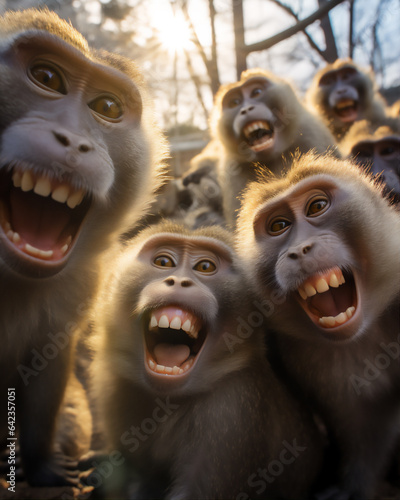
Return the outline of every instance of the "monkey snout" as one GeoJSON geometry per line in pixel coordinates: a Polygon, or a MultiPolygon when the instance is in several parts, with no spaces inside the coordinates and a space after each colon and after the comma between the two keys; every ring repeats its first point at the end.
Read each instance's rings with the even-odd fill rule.
{"type": "Polygon", "coordinates": [[[57,141],[62,145],[66,147],[71,147],[82,153],[90,152],[93,148],[90,142],[84,138],[75,134],[71,133],[66,130],[53,130],[52,132],[57,141]]]}
{"type": "Polygon", "coordinates": [[[244,115],[254,110],[254,105],[248,105],[250,106],[245,106],[241,108],[240,113],[242,115],[244,115]]]}
{"type": "Polygon", "coordinates": [[[311,251],[314,246],[314,242],[306,242],[308,243],[303,243],[289,249],[287,255],[289,259],[295,260],[300,258],[307,254],[311,251]]]}
{"type": "Polygon", "coordinates": [[[164,283],[168,286],[172,287],[173,286],[189,287],[193,285],[193,281],[190,278],[173,276],[170,276],[164,280],[164,283]]]}

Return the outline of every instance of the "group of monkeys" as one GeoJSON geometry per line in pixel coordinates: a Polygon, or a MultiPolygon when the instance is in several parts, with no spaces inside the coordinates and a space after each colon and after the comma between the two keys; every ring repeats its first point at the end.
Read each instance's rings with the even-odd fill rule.
{"type": "MultiPolygon", "coordinates": [[[[386,477],[399,481],[400,407],[400,197],[400,125],[394,109],[387,110],[369,75],[350,61],[338,61],[317,74],[310,92],[311,112],[286,81],[261,69],[246,70],[239,82],[222,87],[216,96],[211,126],[214,140],[195,161],[183,184],[199,187],[211,179],[223,194],[221,208],[207,197],[208,211],[195,218],[188,210],[176,210],[172,217],[156,221],[149,212],[164,181],[166,142],[156,123],[143,78],[135,63],[121,56],[92,49],[78,32],[50,10],[7,12],[0,20],[0,292],[0,442],[6,451],[15,414],[20,474],[32,486],[76,485],[78,481],[77,464],[102,464],[79,479],[93,486],[92,498],[191,500],[305,499],[364,500],[373,496],[379,482],[386,477]],[[80,375],[76,350],[89,330],[93,356],[89,380],[80,375]],[[102,461],[80,456],[90,448],[91,421],[108,442],[102,461]],[[15,391],[15,411],[6,403],[10,391],[15,391]]],[[[6,480],[13,463],[5,452],[0,469],[6,480]]]]}

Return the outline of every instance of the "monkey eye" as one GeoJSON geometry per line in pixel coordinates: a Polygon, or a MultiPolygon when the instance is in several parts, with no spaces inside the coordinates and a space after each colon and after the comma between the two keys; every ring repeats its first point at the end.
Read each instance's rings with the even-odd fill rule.
{"type": "Polygon", "coordinates": [[[329,206],[329,199],[325,196],[324,196],[319,195],[311,199],[307,206],[306,211],[306,215],[310,217],[315,217],[321,215],[326,211],[329,206]]]}
{"type": "Polygon", "coordinates": [[[253,89],[251,92],[251,97],[256,97],[260,95],[261,95],[263,90],[262,89],[257,87],[258,88],[253,89]]]}
{"type": "Polygon", "coordinates": [[[240,105],[241,101],[241,99],[237,98],[233,98],[235,99],[231,99],[228,103],[228,107],[233,108],[239,105],[240,105]]]}
{"type": "Polygon", "coordinates": [[[122,117],[123,113],[123,109],[121,104],[119,100],[112,96],[102,96],[89,103],[89,108],[91,108],[94,112],[102,117],[111,121],[116,121],[122,117]]]}
{"type": "Polygon", "coordinates": [[[275,236],[279,235],[283,233],[291,226],[291,222],[287,219],[283,219],[275,218],[269,224],[267,229],[269,234],[273,236],[275,236]]]}
{"type": "Polygon", "coordinates": [[[61,75],[57,70],[50,66],[41,63],[35,65],[31,68],[29,73],[31,78],[39,87],[65,95],[67,93],[65,85],[63,79],[61,75]]]}
{"type": "Polygon", "coordinates": [[[211,273],[215,272],[217,268],[214,262],[205,259],[198,262],[193,268],[196,271],[203,273],[211,273]]]}
{"type": "Polygon", "coordinates": [[[388,146],[381,149],[380,154],[382,156],[389,156],[395,153],[395,148],[392,146],[388,146]]]}
{"type": "Polygon", "coordinates": [[[336,78],[334,74],[329,73],[324,75],[323,75],[320,80],[319,83],[320,86],[331,85],[336,82],[336,78]]]}
{"type": "Polygon", "coordinates": [[[157,257],[156,257],[153,262],[157,267],[166,267],[170,268],[172,267],[176,267],[175,263],[174,262],[169,256],[165,255],[161,255],[157,257]]]}

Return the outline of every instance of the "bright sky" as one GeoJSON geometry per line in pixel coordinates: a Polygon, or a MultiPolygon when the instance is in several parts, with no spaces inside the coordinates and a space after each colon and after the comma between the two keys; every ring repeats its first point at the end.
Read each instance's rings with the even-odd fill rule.
{"type": "MultiPolygon", "coordinates": [[[[135,10],[135,17],[137,21],[135,41],[144,47],[156,28],[160,42],[170,54],[155,69],[149,60],[143,63],[145,70],[151,68],[151,78],[161,83],[161,89],[165,90],[165,81],[174,82],[174,54],[177,53],[176,75],[179,82],[178,92],[171,90],[170,100],[164,98],[162,113],[175,113],[173,95],[178,94],[178,121],[190,121],[196,125],[204,126],[204,119],[201,111],[187,117],[188,107],[193,101],[194,89],[187,72],[185,60],[182,47],[194,54],[189,31],[183,16],[177,7],[176,14],[169,0],[147,0],[139,2],[135,10]]],[[[316,53],[310,50],[304,36],[295,36],[267,51],[250,54],[248,60],[248,67],[264,67],[294,82],[301,92],[305,90],[317,67],[324,64],[316,53]],[[287,53],[298,58],[289,59],[287,53]]],[[[292,25],[293,20],[272,3],[264,0],[244,0],[244,14],[246,26],[246,44],[262,40],[292,25]]],[[[378,31],[381,35],[383,56],[386,60],[392,56],[393,60],[384,82],[378,80],[378,84],[386,86],[400,84],[400,34],[398,28],[400,24],[400,0],[387,0],[381,16],[381,22],[378,31]]],[[[220,76],[222,83],[236,81],[233,46],[232,17],[231,8],[232,0],[213,0],[217,11],[216,24],[220,76]]],[[[369,66],[372,47],[372,32],[375,12],[382,0],[357,0],[355,16],[357,20],[356,32],[362,34],[363,48],[356,51],[355,60],[364,66],[369,66]]],[[[199,0],[189,0],[189,12],[199,38],[208,55],[211,39],[208,10],[208,2],[199,0]]],[[[331,11],[331,18],[341,57],[347,56],[348,50],[348,4],[344,3],[331,11]]],[[[300,17],[304,18],[318,8],[317,0],[286,1],[297,11],[302,6],[300,17]]],[[[98,22],[100,9],[97,0],[86,0],[86,7],[90,13],[88,21],[98,22]]],[[[317,22],[307,29],[318,43],[322,45],[322,35],[317,22]]],[[[207,81],[203,63],[196,54],[193,58],[193,65],[200,75],[207,81]]],[[[212,107],[212,95],[204,85],[204,98],[207,106],[212,107]]],[[[137,4],[137,0],[126,0],[133,6],[137,4]]]]}

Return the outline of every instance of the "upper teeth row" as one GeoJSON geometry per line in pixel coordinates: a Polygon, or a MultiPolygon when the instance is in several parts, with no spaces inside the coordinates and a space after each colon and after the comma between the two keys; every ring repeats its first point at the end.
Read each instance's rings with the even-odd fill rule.
{"type": "Polygon", "coordinates": [[[250,133],[259,129],[270,130],[270,127],[267,122],[263,121],[256,121],[258,122],[253,122],[249,124],[244,128],[243,132],[246,137],[249,137],[250,133]]]}
{"type": "Polygon", "coordinates": [[[193,338],[197,338],[198,332],[195,327],[191,322],[189,318],[182,324],[181,318],[179,316],[175,316],[170,322],[166,315],[162,315],[158,321],[153,313],[150,320],[150,329],[156,328],[157,326],[160,328],[169,328],[177,330],[183,329],[189,336],[193,338]]]}
{"type": "Polygon", "coordinates": [[[336,288],[345,283],[345,280],[340,270],[336,272],[332,271],[329,277],[324,278],[322,277],[317,280],[314,287],[310,282],[304,283],[300,288],[299,286],[298,291],[303,300],[305,300],[309,297],[313,296],[317,293],[323,293],[329,290],[329,287],[333,287],[336,288]]]}
{"type": "Polygon", "coordinates": [[[36,179],[31,171],[25,171],[22,173],[16,170],[11,178],[15,187],[19,187],[22,191],[27,192],[33,189],[35,193],[41,196],[46,197],[50,195],[56,202],[65,203],[72,209],[79,205],[82,201],[85,194],[83,190],[75,190],[70,186],[66,184],[60,184],[53,188],[50,181],[47,177],[43,176],[36,179]]]}
{"type": "Polygon", "coordinates": [[[352,100],[345,100],[340,102],[339,102],[336,107],[339,109],[354,105],[354,101],[352,100]]]}

